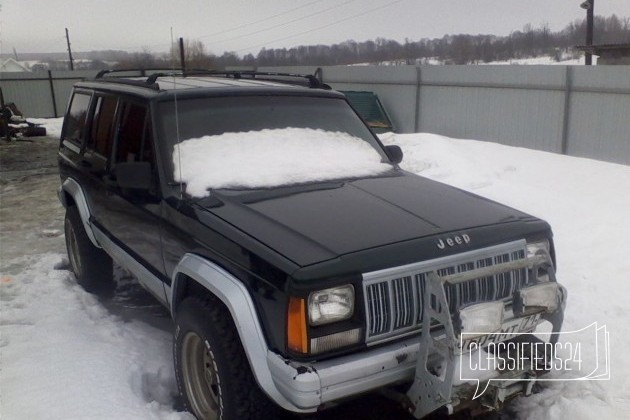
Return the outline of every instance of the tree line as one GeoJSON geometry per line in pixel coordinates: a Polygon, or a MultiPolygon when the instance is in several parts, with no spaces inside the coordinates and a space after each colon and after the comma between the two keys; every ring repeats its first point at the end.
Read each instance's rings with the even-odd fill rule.
{"type": "MultiPolygon", "coordinates": [[[[414,41],[407,39],[402,43],[395,40],[381,38],[360,42],[351,40],[331,45],[306,45],[290,48],[261,49],[256,55],[250,53],[242,57],[232,51],[217,55],[207,52],[202,41],[186,39],[184,45],[186,68],[221,68],[241,66],[254,67],[260,66],[329,65],[344,65],[365,63],[376,64],[421,64],[431,62],[439,62],[447,64],[473,64],[541,56],[553,56],[558,60],[569,55],[580,56],[573,47],[584,44],[586,31],[586,20],[576,20],[560,31],[552,32],[546,23],[536,27],[529,25],[506,36],[457,34],[439,38],[414,41]]],[[[608,17],[596,16],[594,22],[594,44],[630,43],[630,18],[621,18],[614,15],[608,17]]],[[[117,68],[151,68],[179,66],[179,45],[174,45],[169,54],[157,55],[147,50],[117,56],[117,68]]]]}

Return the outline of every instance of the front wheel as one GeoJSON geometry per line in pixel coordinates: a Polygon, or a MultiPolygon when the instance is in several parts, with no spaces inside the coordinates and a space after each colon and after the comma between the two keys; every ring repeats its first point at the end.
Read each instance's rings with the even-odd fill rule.
{"type": "Polygon", "coordinates": [[[179,391],[186,409],[191,412],[199,419],[207,420],[222,419],[226,420],[247,418],[251,419],[276,418],[276,408],[260,389],[255,380],[229,312],[217,298],[202,299],[195,297],[188,297],[182,302],[175,318],[174,355],[175,369],[179,391]]]}

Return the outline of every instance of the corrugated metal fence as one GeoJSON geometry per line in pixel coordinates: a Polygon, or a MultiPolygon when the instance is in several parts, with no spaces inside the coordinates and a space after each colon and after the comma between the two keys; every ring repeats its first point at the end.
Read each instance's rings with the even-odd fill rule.
{"type": "Polygon", "coordinates": [[[5,102],[13,102],[27,117],[40,118],[60,117],[64,114],[71,89],[74,83],[89,77],[96,75],[97,71],[50,71],[46,72],[21,73],[13,72],[0,73],[0,82],[5,102]]]}
{"type": "MultiPolygon", "coordinates": [[[[469,138],[626,164],[630,164],[630,66],[400,66],[394,67],[366,66],[322,67],[323,81],[340,90],[365,90],[377,92],[400,133],[431,132],[457,138],[469,138]]],[[[6,101],[15,103],[29,116],[54,117],[53,91],[58,115],[62,115],[72,82],[92,75],[96,72],[52,72],[49,78],[47,73],[14,76],[17,73],[1,73],[0,78],[6,101]]],[[[286,71],[294,73],[315,73],[316,67],[267,67],[258,69],[264,71],[286,71]]]]}

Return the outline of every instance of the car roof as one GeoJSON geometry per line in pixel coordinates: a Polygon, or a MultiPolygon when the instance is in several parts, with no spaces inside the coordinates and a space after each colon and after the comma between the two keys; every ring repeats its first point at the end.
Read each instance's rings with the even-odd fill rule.
{"type": "Polygon", "coordinates": [[[274,75],[275,79],[258,79],[250,77],[230,77],[233,73],[226,75],[157,75],[146,77],[100,77],[74,84],[78,88],[94,89],[114,93],[125,93],[148,98],[169,99],[175,96],[182,98],[212,96],[269,95],[344,97],[341,93],[331,90],[327,85],[321,84],[312,86],[310,76],[284,75],[280,74],[274,75]],[[306,78],[298,83],[290,78],[303,77],[306,78]]]}
{"type": "Polygon", "coordinates": [[[301,86],[295,85],[289,85],[285,83],[264,80],[248,79],[234,79],[222,77],[195,76],[179,77],[170,77],[160,77],[155,80],[158,85],[160,90],[165,90],[199,88],[212,88],[243,87],[247,88],[264,87],[276,87],[280,88],[285,87],[296,88],[301,86]]]}

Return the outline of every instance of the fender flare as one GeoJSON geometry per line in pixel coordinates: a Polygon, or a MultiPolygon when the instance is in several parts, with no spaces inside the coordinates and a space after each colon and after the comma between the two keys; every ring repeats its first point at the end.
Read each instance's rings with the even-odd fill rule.
{"type": "Polygon", "coordinates": [[[59,190],[59,198],[63,206],[67,208],[67,198],[62,194],[67,194],[72,197],[76,205],[82,220],[85,231],[88,237],[94,246],[98,248],[102,248],[97,241],[92,229],[90,221],[91,215],[85,194],[82,188],[76,180],[69,177],[62,184],[59,190]]]}
{"type": "Polygon", "coordinates": [[[268,363],[269,350],[263,333],[262,327],[256,313],[255,305],[248,291],[241,281],[222,268],[198,255],[187,253],[181,259],[173,272],[170,298],[171,306],[171,313],[174,319],[177,310],[178,300],[178,290],[184,282],[181,275],[185,275],[197,282],[221,301],[228,309],[234,321],[239,336],[253,373],[260,387],[275,403],[288,410],[296,412],[305,412],[312,411],[299,408],[289,401],[278,389],[273,379],[268,363]]]}

